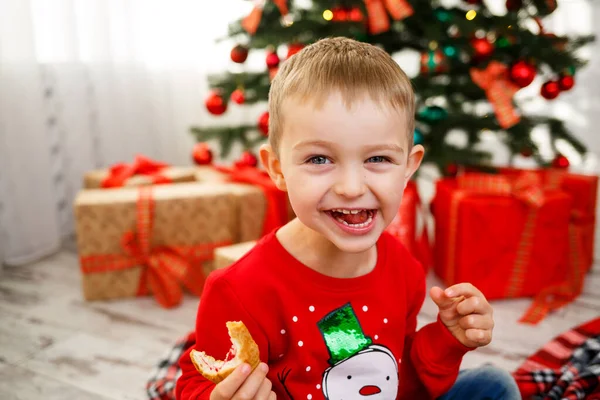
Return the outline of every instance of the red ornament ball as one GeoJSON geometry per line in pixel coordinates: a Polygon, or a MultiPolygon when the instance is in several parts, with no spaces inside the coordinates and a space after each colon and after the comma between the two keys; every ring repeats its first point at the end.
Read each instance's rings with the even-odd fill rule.
{"type": "Polygon", "coordinates": [[[331,9],[332,13],[332,21],[346,21],[348,17],[348,12],[342,7],[335,7],[331,9]]]}
{"type": "Polygon", "coordinates": [[[534,66],[525,61],[521,60],[513,64],[510,68],[510,72],[509,74],[512,81],[522,88],[527,86],[532,83],[536,75],[536,70],[534,66]]]}
{"type": "Polygon", "coordinates": [[[300,51],[305,47],[305,45],[300,43],[293,43],[288,46],[288,50],[287,54],[286,59],[288,59],[300,51]]]}
{"type": "Polygon", "coordinates": [[[449,176],[453,177],[457,175],[458,171],[458,165],[454,163],[449,163],[445,168],[446,175],[449,176]]]}
{"type": "Polygon", "coordinates": [[[242,104],[245,102],[245,95],[243,89],[235,89],[231,94],[230,99],[234,102],[241,105],[242,104]]]}
{"type": "Polygon", "coordinates": [[[350,21],[357,22],[363,21],[364,17],[364,16],[360,8],[356,7],[353,7],[348,13],[348,18],[350,21]]]}
{"type": "Polygon", "coordinates": [[[552,162],[552,166],[556,168],[566,169],[570,166],[570,162],[569,161],[564,155],[560,154],[555,157],[555,158],[552,162]]]}
{"type": "Polygon", "coordinates": [[[266,61],[267,67],[270,69],[278,67],[280,62],[280,58],[279,57],[275,51],[271,51],[267,53],[266,61]]]}
{"type": "Polygon", "coordinates": [[[268,136],[269,126],[269,115],[268,111],[262,114],[259,118],[258,123],[258,127],[264,136],[268,136]]]}
{"type": "Polygon", "coordinates": [[[506,6],[507,10],[511,12],[515,12],[521,9],[523,5],[523,1],[521,0],[507,0],[506,2],[506,6]]]}
{"type": "Polygon", "coordinates": [[[258,160],[256,156],[249,151],[244,151],[240,157],[234,164],[238,167],[256,167],[258,164],[258,160]]]}
{"type": "Polygon", "coordinates": [[[474,56],[476,60],[482,60],[487,58],[493,54],[494,50],[494,45],[485,38],[475,38],[471,40],[471,45],[474,50],[474,56]]]}
{"type": "Polygon", "coordinates": [[[232,61],[236,62],[237,63],[243,63],[246,61],[248,54],[248,48],[245,47],[241,45],[236,45],[231,51],[230,56],[232,61]]]}
{"type": "Polygon", "coordinates": [[[571,89],[574,85],[574,77],[570,75],[562,75],[559,79],[558,83],[560,90],[565,91],[567,91],[571,89]]]}
{"type": "Polygon", "coordinates": [[[212,152],[207,143],[201,142],[196,144],[193,148],[192,157],[195,164],[200,165],[207,165],[211,163],[213,158],[212,152]]]}
{"type": "Polygon", "coordinates": [[[227,105],[220,93],[216,92],[212,92],[205,101],[205,105],[207,109],[211,114],[216,115],[220,115],[224,113],[227,109],[227,105]]]}
{"type": "Polygon", "coordinates": [[[467,3],[470,4],[474,5],[478,5],[482,4],[482,0],[466,0],[467,3]]]}
{"type": "Polygon", "coordinates": [[[545,83],[544,83],[541,88],[541,95],[546,99],[551,100],[556,98],[560,94],[560,90],[559,83],[556,81],[549,81],[545,83]]]}

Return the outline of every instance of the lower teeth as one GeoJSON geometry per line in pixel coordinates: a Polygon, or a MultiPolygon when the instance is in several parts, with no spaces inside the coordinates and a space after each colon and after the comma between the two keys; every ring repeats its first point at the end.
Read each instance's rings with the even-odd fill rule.
{"type": "Polygon", "coordinates": [[[350,224],[340,218],[336,218],[336,220],[345,225],[354,228],[360,228],[368,226],[372,221],[372,217],[370,214],[368,218],[364,223],[354,224],[350,224]]]}

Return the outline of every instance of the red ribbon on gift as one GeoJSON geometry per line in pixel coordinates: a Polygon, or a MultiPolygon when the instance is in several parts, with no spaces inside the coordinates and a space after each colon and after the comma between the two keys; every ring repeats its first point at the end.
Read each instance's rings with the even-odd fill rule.
{"type": "Polygon", "coordinates": [[[109,168],[109,174],[103,180],[101,186],[103,188],[109,188],[122,187],[128,179],[136,175],[143,175],[148,177],[153,184],[171,183],[170,179],[161,174],[163,169],[169,167],[169,164],[162,163],[141,155],[137,155],[133,163],[129,164],[125,163],[117,163],[109,168]]]}
{"type": "MultiPolygon", "coordinates": [[[[262,18],[263,6],[261,1],[256,1],[254,6],[252,10],[249,15],[242,19],[241,25],[250,35],[254,35],[259,25],[262,18]]],[[[287,0],[272,0],[278,8],[282,16],[284,16],[288,14],[287,0]]]]}
{"type": "Polygon", "coordinates": [[[183,295],[182,286],[187,288],[193,294],[200,296],[202,292],[205,279],[202,268],[202,262],[213,259],[213,250],[217,247],[224,246],[231,243],[215,243],[190,246],[167,246],[153,247],[151,243],[154,203],[151,186],[143,186],[139,189],[138,200],[136,206],[136,229],[124,233],[121,239],[121,245],[124,254],[98,255],[84,256],[80,257],[81,269],[84,274],[113,272],[127,269],[137,266],[144,267],[137,294],[141,297],[151,291],[159,304],[167,309],[180,304],[183,295]]]}
{"type": "Polygon", "coordinates": [[[365,4],[367,9],[369,30],[370,34],[377,34],[388,31],[390,28],[390,22],[386,10],[391,15],[393,19],[399,21],[413,15],[414,11],[411,5],[405,0],[365,0],[365,4]]]}
{"type": "MultiPolygon", "coordinates": [[[[592,260],[587,260],[585,256],[584,243],[585,241],[584,236],[585,234],[583,226],[580,222],[585,216],[578,210],[573,209],[571,213],[571,220],[569,226],[569,264],[567,267],[567,278],[564,282],[545,288],[536,295],[532,304],[520,319],[519,322],[532,324],[536,324],[543,320],[548,313],[561,308],[576,299],[583,290],[584,278],[587,271],[592,260]]],[[[556,171],[550,170],[545,172],[545,188],[552,190],[561,189],[562,181],[567,174],[563,171],[556,171]]]]}
{"type": "Polygon", "coordinates": [[[471,173],[460,176],[457,179],[459,190],[453,194],[450,209],[450,221],[451,229],[448,247],[446,278],[450,282],[454,282],[456,238],[456,228],[458,221],[458,212],[461,201],[467,196],[481,194],[496,194],[502,196],[512,196],[529,206],[529,210],[514,264],[511,272],[506,297],[515,297],[519,294],[524,283],[525,270],[529,263],[533,242],[533,236],[538,210],[545,201],[541,179],[538,175],[532,172],[525,172],[511,178],[501,175],[471,173]]]}
{"type": "Polygon", "coordinates": [[[469,72],[474,83],[484,90],[489,101],[493,105],[496,117],[500,126],[505,129],[512,127],[520,121],[520,117],[516,112],[512,102],[513,96],[520,88],[509,79],[508,74],[508,68],[502,63],[492,60],[484,70],[473,68],[469,72]]]}
{"type": "Polygon", "coordinates": [[[288,220],[288,209],[287,194],[278,188],[267,173],[255,167],[239,165],[233,167],[219,166],[215,165],[214,168],[221,172],[228,174],[232,182],[245,183],[251,184],[257,186],[263,190],[267,205],[263,227],[263,236],[269,233],[275,229],[286,224],[288,220]]]}

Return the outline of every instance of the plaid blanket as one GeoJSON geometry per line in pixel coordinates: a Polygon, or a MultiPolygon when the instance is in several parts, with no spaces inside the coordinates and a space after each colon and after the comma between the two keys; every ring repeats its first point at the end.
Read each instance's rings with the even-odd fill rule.
{"type": "Polygon", "coordinates": [[[192,332],[178,339],[173,346],[158,363],[150,378],[147,383],[146,388],[149,400],[175,400],[175,387],[177,380],[181,374],[181,370],[178,363],[181,355],[194,345],[195,341],[195,333],[192,332]]]}
{"type": "Polygon", "coordinates": [[[600,400],[600,317],[562,334],[555,338],[530,357],[513,373],[522,395],[523,399],[556,400],[562,399],[573,400],[577,399],[600,400]]]}

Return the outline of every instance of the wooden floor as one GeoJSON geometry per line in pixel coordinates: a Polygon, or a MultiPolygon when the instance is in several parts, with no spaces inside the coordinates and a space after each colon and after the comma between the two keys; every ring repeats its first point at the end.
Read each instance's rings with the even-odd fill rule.
{"type": "MultiPolygon", "coordinates": [[[[187,297],[182,307],[169,311],[161,309],[149,298],[128,300],[109,303],[87,303],[82,300],[80,289],[80,278],[76,256],[73,252],[64,251],[42,261],[25,267],[5,268],[0,274],[0,399],[42,399],[46,400],[65,399],[89,400],[124,399],[146,399],[144,385],[156,362],[175,340],[192,329],[198,300],[187,297]]],[[[492,345],[467,354],[463,367],[472,367],[490,362],[511,371],[527,356],[558,333],[600,315],[600,263],[587,278],[585,293],[574,303],[534,327],[517,324],[517,319],[529,304],[528,300],[494,302],[496,327],[492,345]]],[[[419,317],[419,325],[429,322],[436,317],[436,308],[428,299],[419,317]]],[[[438,282],[430,275],[428,282],[430,286],[438,282]]]]}

